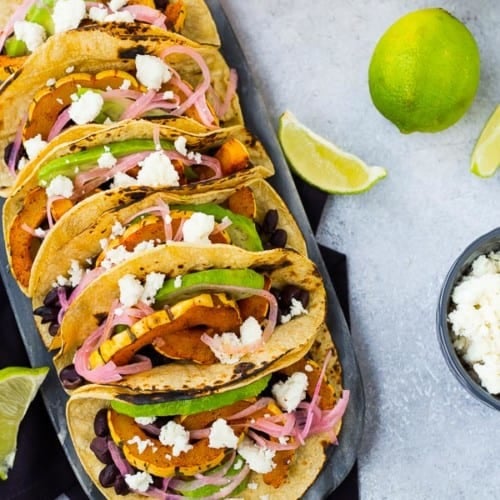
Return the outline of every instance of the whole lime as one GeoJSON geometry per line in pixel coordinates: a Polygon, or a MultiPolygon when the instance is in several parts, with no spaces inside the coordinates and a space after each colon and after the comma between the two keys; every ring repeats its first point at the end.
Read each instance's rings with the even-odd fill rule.
{"type": "Polygon", "coordinates": [[[372,56],[369,68],[369,88],[373,102],[380,113],[396,125],[402,133],[421,132],[436,132],[447,128],[457,122],[465,113],[472,103],[478,87],[480,75],[480,56],[476,42],[469,30],[458,20],[445,10],[437,8],[430,8],[412,12],[402,17],[387,30],[379,41],[372,56]]]}

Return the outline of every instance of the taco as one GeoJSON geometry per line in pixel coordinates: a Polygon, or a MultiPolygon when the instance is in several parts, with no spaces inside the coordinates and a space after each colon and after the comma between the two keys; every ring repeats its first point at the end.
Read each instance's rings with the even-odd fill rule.
{"type": "Polygon", "coordinates": [[[85,382],[118,385],[141,391],[172,391],[189,389],[199,396],[230,386],[234,387],[244,385],[251,379],[274,371],[276,363],[291,364],[307,352],[325,316],[325,292],[321,278],[314,264],[308,259],[291,250],[275,249],[262,252],[252,252],[228,245],[215,244],[205,247],[165,246],[147,250],[101,275],[80,294],[66,311],[61,324],[61,350],[53,359],[64,387],[71,390],[85,382]]]}
{"type": "Polygon", "coordinates": [[[147,118],[156,120],[184,116],[211,129],[242,123],[241,111],[236,93],[236,74],[230,70],[218,50],[212,47],[200,46],[175,34],[153,35],[149,33],[139,35],[125,25],[118,25],[104,31],[91,26],[86,29],[67,32],[63,41],[51,39],[33,56],[28,59],[21,69],[0,87],[0,153],[3,160],[2,189],[12,185],[20,165],[36,157],[49,141],[54,140],[61,131],[69,127],[75,140],[82,135],[79,126],[93,123],[110,124],[127,119],[147,118]]]}
{"type": "Polygon", "coordinates": [[[114,198],[101,194],[109,206],[90,227],[68,242],[60,244],[67,234],[66,225],[73,223],[71,218],[66,218],[56,226],[35,259],[31,274],[30,289],[37,325],[46,346],[59,347],[54,339],[57,335],[62,318],[66,310],[87,285],[107,270],[146,249],[166,243],[170,245],[205,245],[214,243],[231,244],[252,251],[288,247],[306,255],[306,246],[302,234],[285,204],[271,186],[262,179],[254,179],[236,187],[198,194],[183,194],[166,191],[136,190],[126,189],[117,193],[114,198]],[[143,198],[136,202],[138,194],[143,198]]]}
{"type": "Polygon", "coordinates": [[[219,46],[220,42],[216,27],[206,3],[202,0],[115,0],[111,1],[99,0],[86,3],[82,0],[11,0],[0,5],[0,26],[2,30],[0,37],[0,82],[5,80],[22,66],[29,55],[37,50],[48,38],[55,36],[60,38],[68,30],[80,28],[97,23],[104,31],[112,22],[133,23],[137,29],[149,25],[164,31],[173,31],[198,43],[219,46]]]}
{"type": "Polygon", "coordinates": [[[89,476],[106,498],[180,498],[185,497],[212,498],[301,498],[313,483],[325,464],[328,445],[336,443],[343,415],[349,399],[349,390],[342,390],[340,365],[327,329],[323,329],[319,334],[311,351],[294,364],[284,367],[243,387],[205,397],[193,398],[184,394],[157,393],[150,396],[90,385],[75,392],[67,404],[67,423],[78,457],[89,476]]]}
{"type": "Polygon", "coordinates": [[[33,261],[39,249],[48,244],[48,235],[65,219],[67,223],[64,231],[58,231],[57,243],[60,248],[95,222],[102,212],[109,209],[120,198],[118,192],[127,186],[138,186],[136,195],[129,189],[128,200],[136,200],[144,196],[144,185],[153,188],[168,188],[181,192],[188,189],[189,194],[234,186],[248,179],[273,175],[273,167],[261,144],[241,126],[212,131],[206,134],[193,134],[167,126],[159,126],[147,121],[131,121],[86,136],[81,139],[55,147],[45,154],[41,163],[33,166],[33,171],[23,184],[5,202],[3,210],[3,225],[7,252],[13,275],[25,292],[28,287],[33,261]]]}

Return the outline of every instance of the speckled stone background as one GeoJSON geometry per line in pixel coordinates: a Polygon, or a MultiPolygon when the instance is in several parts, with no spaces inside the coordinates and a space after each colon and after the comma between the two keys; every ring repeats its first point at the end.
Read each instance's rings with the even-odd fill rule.
{"type": "Polygon", "coordinates": [[[365,384],[367,408],[364,438],[358,455],[361,499],[500,499],[500,414],[470,397],[450,373],[441,356],[436,337],[435,314],[441,282],[456,257],[470,241],[500,224],[500,174],[485,181],[469,174],[469,156],[483,125],[500,100],[500,3],[496,0],[426,2],[394,0],[333,1],[325,0],[225,0],[221,1],[239,37],[274,123],[285,109],[291,110],[301,121],[345,149],[362,157],[367,163],[386,166],[390,175],[367,194],[352,197],[330,196],[318,234],[318,241],[348,255],[352,333],[365,384]],[[444,7],[465,23],[476,37],[482,58],[481,81],[476,100],[467,115],[456,125],[442,133],[403,135],[379,114],[371,103],[367,82],[368,64],[375,44],[386,28],[402,15],[414,9],[431,6],[444,7]]]}

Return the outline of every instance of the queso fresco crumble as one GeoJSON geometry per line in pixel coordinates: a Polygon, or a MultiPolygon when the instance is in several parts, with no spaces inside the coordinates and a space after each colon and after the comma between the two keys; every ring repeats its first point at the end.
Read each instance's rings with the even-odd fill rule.
{"type": "Polygon", "coordinates": [[[479,377],[482,386],[492,394],[500,394],[500,251],[480,256],[472,263],[471,271],[456,286],[452,294],[452,300],[455,307],[449,314],[448,319],[451,325],[454,346],[457,352],[468,365],[472,367],[479,377]]]}

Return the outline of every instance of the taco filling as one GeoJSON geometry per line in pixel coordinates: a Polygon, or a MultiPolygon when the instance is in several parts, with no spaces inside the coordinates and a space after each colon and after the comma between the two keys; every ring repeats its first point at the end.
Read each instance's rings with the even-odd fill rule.
{"type": "Polygon", "coordinates": [[[264,273],[249,269],[207,269],[169,278],[158,272],[151,272],[142,280],[131,274],[125,274],[118,281],[120,296],[112,304],[109,312],[98,327],[84,341],[74,355],[74,365],[62,370],[60,376],[64,386],[72,389],[85,381],[104,384],[119,381],[125,375],[140,373],[157,365],[181,361],[203,365],[222,364],[235,365],[246,355],[264,348],[278,325],[293,321],[295,317],[308,314],[309,292],[293,284],[275,283],[264,273]]]}
{"type": "Polygon", "coordinates": [[[221,125],[224,117],[230,107],[236,91],[236,73],[231,69],[225,96],[219,97],[213,87],[211,70],[201,54],[187,45],[170,45],[161,51],[160,57],[138,54],[135,58],[135,71],[111,69],[101,71],[95,74],[87,73],[73,73],[74,68],[70,66],[66,70],[67,75],[59,79],[49,79],[44,87],[36,93],[29,107],[27,115],[20,125],[12,143],[5,148],[4,157],[9,171],[14,174],[29,160],[34,159],[45,146],[67,128],[73,125],[98,124],[111,124],[128,119],[146,118],[151,119],[186,116],[209,128],[216,128],[221,125]],[[201,75],[195,87],[183,79],[181,73],[168,63],[169,58],[180,56],[191,59],[198,68],[201,75]]]}
{"type": "MultiPolygon", "coordinates": [[[[275,373],[241,388],[193,400],[176,400],[159,403],[135,404],[134,396],[119,396],[96,410],[93,424],[94,436],[89,444],[89,449],[95,458],[93,469],[103,491],[113,488],[117,495],[137,494],[159,498],[195,497],[200,498],[224,498],[266,491],[279,493],[285,483],[293,484],[294,463],[303,448],[307,448],[312,436],[322,435],[325,442],[336,443],[338,430],[349,399],[349,391],[334,387],[326,375],[332,351],[328,351],[322,366],[307,357],[275,373]]],[[[312,474],[311,483],[316,472],[301,469],[300,474],[312,474]]]]}
{"type": "Polygon", "coordinates": [[[21,66],[25,58],[45,42],[50,36],[93,23],[129,23],[138,22],[152,25],[161,29],[181,33],[185,25],[187,5],[183,0],[173,0],[169,1],[161,0],[96,0],[92,1],[76,0],[25,0],[15,10],[4,28],[0,37],[0,65],[5,73],[11,73],[21,66]]]}
{"type": "Polygon", "coordinates": [[[28,287],[32,265],[39,248],[41,239],[45,238],[60,218],[74,206],[84,199],[102,190],[128,186],[171,187],[197,184],[224,177],[251,167],[250,155],[244,144],[235,138],[229,138],[214,151],[204,152],[188,151],[185,138],[181,135],[174,141],[155,139],[130,139],[101,146],[96,146],[55,158],[42,165],[38,172],[38,186],[32,188],[26,195],[21,209],[15,217],[9,229],[9,238],[11,262],[14,274],[22,286],[28,287]]]}
{"type": "Polygon", "coordinates": [[[155,203],[132,214],[122,225],[117,219],[112,226],[109,236],[100,240],[101,252],[82,263],[72,259],[71,266],[64,275],[59,275],[44,299],[43,304],[34,310],[34,314],[40,316],[43,323],[49,323],[49,334],[55,337],[66,311],[82,291],[95,279],[107,270],[125,261],[143,251],[165,243],[182,242],[195,245],[209,245],[214,243],[231,244],[252,251],[261,251],[265,249],[286,247],[287,235],[285,230],[278,227],[278,212],[275,208],[267,211],[261,225],[256,227],[257,201],[251,187],[244,186],[234,191],[222,204],[211,203],[189,204],[166,204],[159,196],[155,203]]]}

